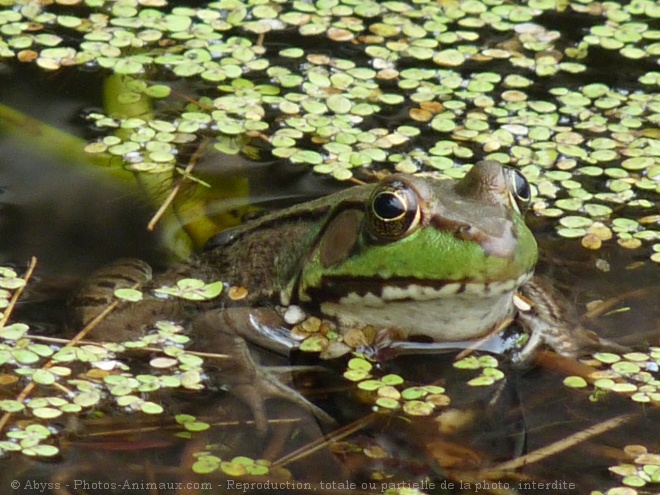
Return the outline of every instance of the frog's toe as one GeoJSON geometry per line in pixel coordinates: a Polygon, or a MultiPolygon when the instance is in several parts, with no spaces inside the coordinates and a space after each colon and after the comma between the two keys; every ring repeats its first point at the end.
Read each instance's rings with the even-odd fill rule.
{"type": "Polygon", "coordinates": [[[312,412],[317,419],[326,424],[334,424],[335,420],[319,407],[313,404],[298,392],[279,381],[267,367],[259,367],[253,364],[254,371],[245,383],[235,383],[231,385],[230,392],[244,402],[251,409],[258,431],[265,433],[268,428],[268,417],[265,404],[268,399],[284,399],[312,412]]]}
{"type": "Polygon", "coordinates": [[[198,344],[206,348],[212,347],[231,357],[227,362],[223,362],[218,380],[228,387],[230,392],[244,402],[251,409],[258,431],[264,433],[268,428],[268,417],[265,404],[268,399],[280,398],[290,401],[312,412],[318,420],[328,424],[333,424],[334,420],[321,409],[310,402],[303,396],[283,383],[275,376],[277,369],[270,371],[268,367],[262,367],[256,364],[244,337],[232,327],[217,324],[222,321],[224,316],[214,311],[209,314],[200,315],[194,320],[193,325],[197,331],[204,327],[213,327],[213,331],[209,333],[203,343],[198,340],[198,344]]]}
{"type": "Polygon", "coordinates": [[[263,392],[260,386],[254,386],[258,384],[242,384],[237,386],[232,387],[231,392],[246,404],[252,413],[258,431],[263,434],[267,431],[268,425],[268,417],[265,408],[265,398],[268,394],[263,392]]]}

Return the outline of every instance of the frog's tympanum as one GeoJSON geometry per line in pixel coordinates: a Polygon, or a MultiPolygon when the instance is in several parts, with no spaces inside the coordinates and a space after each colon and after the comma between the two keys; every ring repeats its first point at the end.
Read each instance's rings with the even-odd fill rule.
{"type": "MultiPolygon", "coordinates": [[[[394,174],[375,184],[356,187],[266,216],[216,236],[212,246],[186,263],[170,270],[143,286],[146,298],[114,312],[93,331],[97,340],[130,340],[158,320],[169,319],[187,324],[193,334],[204,328],[203,349],[236,355],[232,386],[251,407],[259,426],[264,428],[263,396],[291,396],[289,389],[270,379],[252,361],[243,339],[280,349],[283,324],[274,308],[298,305],[310,313],[335,319],[340,331],[369,325],[403,339],[420,335],[437,342],[476,340],[516,317],[533,336],[523,354],[530,356],[535,346],[544,342],[561,354],[572,356],[599,341],[573,322],[566,323],[541,284],[531,279],[537,259],[537,245],[521,214],[531,197],[528,183],[520,173],[489,160],[477,163],[461,181],[394,174]],[[223,295],[209,302],[193,303],[147,295],[153,287],[172,286],[183,276],[248,288],[249,296],[239,303],[229,301],[223,295]],[[513,301],[520,295],[533,307],[521,315],[513,301]]],[[[83,324],[91,318],[117,285],[128,285],[150,275],[149,267],[134,259],[118,264],[123,270],[103,269],[79,293],[76,304],[83,324]]]]}

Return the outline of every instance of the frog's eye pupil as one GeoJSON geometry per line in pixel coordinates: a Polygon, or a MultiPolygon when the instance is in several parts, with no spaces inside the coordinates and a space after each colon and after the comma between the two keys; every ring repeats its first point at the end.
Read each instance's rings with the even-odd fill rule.
{"type": "Polygon", "coordinates": [[[385,182],[375,190],[369,201],[367,229],[371,240],[380,243],[393,242],[411,233],[416,229],[421,215],[416,191],[407,184],[399,180],[392,180],[385,182]]]}
{"type": "Polygon", "coordinates": [[[515,192],[518,198],[524,201],[529,201],[531,198],[531,190],[528,182],[526,178],[518,171],[514,171],[513,176],[513,183],[515,192]]]}
{"type": "Polygon", "coordinates": [[[531,201],[532,193],[529,183],[525,177],[520,171],[514,169],[506,168],[504,169],[509,186],[509,193],[520,211],[525,210],[531,201]]]}
{"type": "Polygon", "coordinates": [[[406,207],[402,200],[395,193],[389,192],[382,192],[375,197],[373,203],[373,211],[378,217],[385,221],[394,220],[399,218],[406,213],[406,207]]]}

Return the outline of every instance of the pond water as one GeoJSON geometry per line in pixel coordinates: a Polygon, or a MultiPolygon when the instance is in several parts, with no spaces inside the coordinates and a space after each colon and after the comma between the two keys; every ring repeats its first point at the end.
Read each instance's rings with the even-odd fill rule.
{"type": "MultiPolygon", "coordinates": [[[[398,412],[373,412],[373,397],[342,377],[348,359],[319,362],[315,354],[296,352],[287,357],[253,348],[263,364],[322,366],[289,374],[291,385],[333,417],[337,424],[324,424],[310,411],[283,400],[269,401],[269,432],[257,433],[249,408],[220,387],[203,390],[161,390],[144,395],[165,408],[163,414],[127,413],[120,408],[101,403],[84,414],[67,414],[44,422],[56,433],[57,457],[37,459],[15,453],[0,458],[0,493],[104,494],[291,493],[380,493],[387,489],[415,488],[424,493],[588,494],[593,490],[605,491],[622,483],[609,468],[632,461],[647,448],[649,467],[659,465],[660,445],[658,398],[642,403],[604,389],[575,390],[563,385],[564,377],[580,373],[575,362],[542,354],[535,366],[506,371],[506,378],[489,387],[467,387],[466,371],[453,368],[454,352],[398,357],[376,364],[378,375],[397,374],[413,383],[442,385],[451,394],[451,405],[428,417],[411,417],[398,412]],[[234,461],[208,474],[195,474],[193,465],[206,455],[234,461]],[[252,458],[271,461],[270,475],[248,474],[234,477],[252,458]],[[191,434],[176,417],[184,413],[212,426],[191,434]],[[537,452],[538,458],[520,457],[537,452]]],[[[0,255],[3,263],[22,271],[32,255],[38,258],[37,270],[13,316],[30,324],[33,332],[55,337],[66,335],[66,297],[94,269],[125,256],[145,259],[160,271],[172,263],[176,235],[169,231],[148,232],[145,227],[154,210],[143,190],[133,184],[119,184],[62,158],[54,142],[52,156],[4,128],[0,141],[0,255]]],[[[549,278],[583,317],[583,324],[602,336],[641,351],[660,344],[660,278],[647,246],[629,250],[612,240],[596,251],[583,248],[580,235],[568,239],[557,234],[557,219],[528,212],[528,220],[540,244],[541,258],[537,272],[549,278]]],[[[81,111],[101,106],[102,73],[71,70],[54,75],[10,63],[0,77],[0,102],[75,136],[91,140],[99,132],[79,117],[81,111]]],[[[217,184],[234,176],[250,178],[249,198],[213,203],[213,213],[239,217],[247,201],[268,209],[325,194],[345,186],[265,153],[263,160],[223,155],[214,150],[200,157],[198,171],[204,179],[217,184]]],[[[614,68],[611,56],[599,51],[586,75],[564,75],[569,87],[604,81],[628,94],[645,89],[626,73],[633,63],[616,58],[627,71],[603,70],[603,62],[614,68]]],[[[660,214],[657,191],[648,189],[636,195],[652,205],[616,205],[616,214],[649,217],[660,214]]],[[[371,119],[373,126],[391,127],[408,118],[409,107],[371,119]]],[[[585,14],[573,18],[578,23],[562,32],[568,42],[596,21],[585,14]]],[[[415,144],[432,148],[437,138],[428,125],[415,144]]],[[[137,354],[126,356],[135,373],[150,371],[137,354]]],[[[545,29],[562,29],[561,15],[545,15],[545,29]]],[[[16,415],[8,431],[30,424],[30,418],[16,415]]],[[[1,400],[11,400],[20,388],[15,383],[2,392],[1,400]]],[[[279,35],[268,49],[286,47],[286,36],[279,35]]],[[[657,366],[644,361],[647,373],[660,380],[657,366]]],[[[557,191],[560,199],[570,199],[569,187],[557,191]]],[[[342,54],[353,54],[353,45],[343,45],[342,54]]],[[[646,60],[635,69],[645,71],[652,63],[646,60]]],[[[328,41],[322,51],[330,52],[334,44],[328,41]]],[[[647,485],[636,493],[654,493],[647,485]]],[[[533,181],[543,193],[543,181],[533,181]]]]}

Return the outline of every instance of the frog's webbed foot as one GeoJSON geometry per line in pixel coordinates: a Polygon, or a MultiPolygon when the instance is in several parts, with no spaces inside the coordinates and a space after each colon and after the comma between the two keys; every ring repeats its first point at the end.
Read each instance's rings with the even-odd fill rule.
{"type": "Polygon", "coordinates": [[[282,383],[268,367],[259,366],[255,361],[245,340],[254,341],[251,331],[245,323],[250,310],[246,308],[233,308],[229,309],[210,311],[197,316],[192,322],[196,337],[204,334],[201,340],[207,351],[210,345],[214,350],[231,356],[230,363],[222,366],[220,377],[230,388],[230,392],[243,401],[252,412],[258,431],[264,433],[268,428],[268,418],[265,405],[267,399],[278,398],[285,399],[311,411],[319,420],[327,424],[333,424],[334,420],[324,411],[310,402],[295,390],[282,383]]]}

